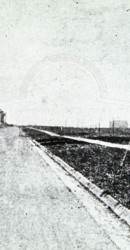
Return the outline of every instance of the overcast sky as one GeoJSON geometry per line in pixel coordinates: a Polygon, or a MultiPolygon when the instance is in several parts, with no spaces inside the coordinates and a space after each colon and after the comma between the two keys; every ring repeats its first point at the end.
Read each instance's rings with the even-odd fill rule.
{"type": "Polygon", "coordinates": [[[96,126],[100,121],[103,126],[108,125],[110,120],[115,119],[126,119],[130,123],[130,4],[129,0],[108,1],[104,0],[96,1],[98,0],[59,0],[32,0],[28,1],[10,0],[0,1],[0,107],[6,111],[7,115],[7,122],[21,124],[33,124],[87,126],[96,126]]]}

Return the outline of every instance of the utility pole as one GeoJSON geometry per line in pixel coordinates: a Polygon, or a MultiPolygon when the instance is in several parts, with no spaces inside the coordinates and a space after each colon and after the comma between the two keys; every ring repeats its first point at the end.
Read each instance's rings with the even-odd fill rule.
{"type": "Polygon", "coordinates": [[[99,123],[99,138],[100,136],[100,121],[99,123]]]}
{"type": "Polygon", "coordinates": [[[114,136],[114,132],[115,128],[114,119],[112,123],[113,136],[114,136]]]}
{"type": "Polygon", "coordinates": [[[77,136],[78,134],[78,117],[77,119],[77,136]]]}

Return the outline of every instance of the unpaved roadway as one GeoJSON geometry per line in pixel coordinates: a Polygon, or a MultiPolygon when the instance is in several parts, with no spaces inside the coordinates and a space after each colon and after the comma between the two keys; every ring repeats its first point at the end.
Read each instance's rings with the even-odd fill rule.
{"type": "MultiPolygon", "coordinates": [[[[124,239],[124,243],[119,246],[107,232],[95,219],[80,198],[81,193],[77,191],[78,195],[74,195],[74,193],[71,189],[67,187],[67,182],[63,181],[60,175],[54,169],[53,163],[47,163],[47,159],[38,152],[33,144],[30,143],[29,139],[23,136],[19,129],[20,128],[1,128],[0,131],[0,210],[0,249],[3,250],[58,250],[71,250],[75,249],[86,250],[114,250],[121,249],[125,250],[129,249],[128,244],[129,229],[126,225],[122,224],[122,232],[117,230],[117,237],[124,239]]],[[[88,206],[92,205],[89,199],[92,199],[98,210],[98,201],[88,193],[88,206]]],[[[76,191],[76,185],[73,181],[73,187],[76,191]]],[[[114,220],[112,216],[110,220],[114,220]]],[[[66,175],[66,178],[71,178],[66,175]]]]}

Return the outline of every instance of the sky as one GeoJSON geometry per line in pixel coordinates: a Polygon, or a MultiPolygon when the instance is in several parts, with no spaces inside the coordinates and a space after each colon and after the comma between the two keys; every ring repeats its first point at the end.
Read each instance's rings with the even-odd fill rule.
{"type": "Polygon", "coordinates": [[[98,126],[99,122],[103,126],[108,126],[110,120],[128,120],[130,126],[130,31],[130,2],[127,0],[110,1],[102,0],[99,1],[95,0],[71,0],[67,1],[63,0],[32,0],[28,1],[8,0],[4,1],[0,0],[0,7],[0,108],[6,112],[7,123],[20,124],[55,125],[70,126],[98,126]]]}

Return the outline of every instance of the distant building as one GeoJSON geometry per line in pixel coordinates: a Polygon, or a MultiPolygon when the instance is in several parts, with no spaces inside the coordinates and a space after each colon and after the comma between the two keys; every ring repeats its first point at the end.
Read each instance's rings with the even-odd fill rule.
{"type": "Polygon", "coordinates": [[[110,128],[114,128],[112,127],[117,128],[128,128],[128,122],[125,120],[113,120],[115,121],[111,121],[110,124],[110,128]]]}
{"type": "Polygon", "coordinates": [[[5,122],[5,114],[0,108],[0,126],[4,124],[5,122]]]}

